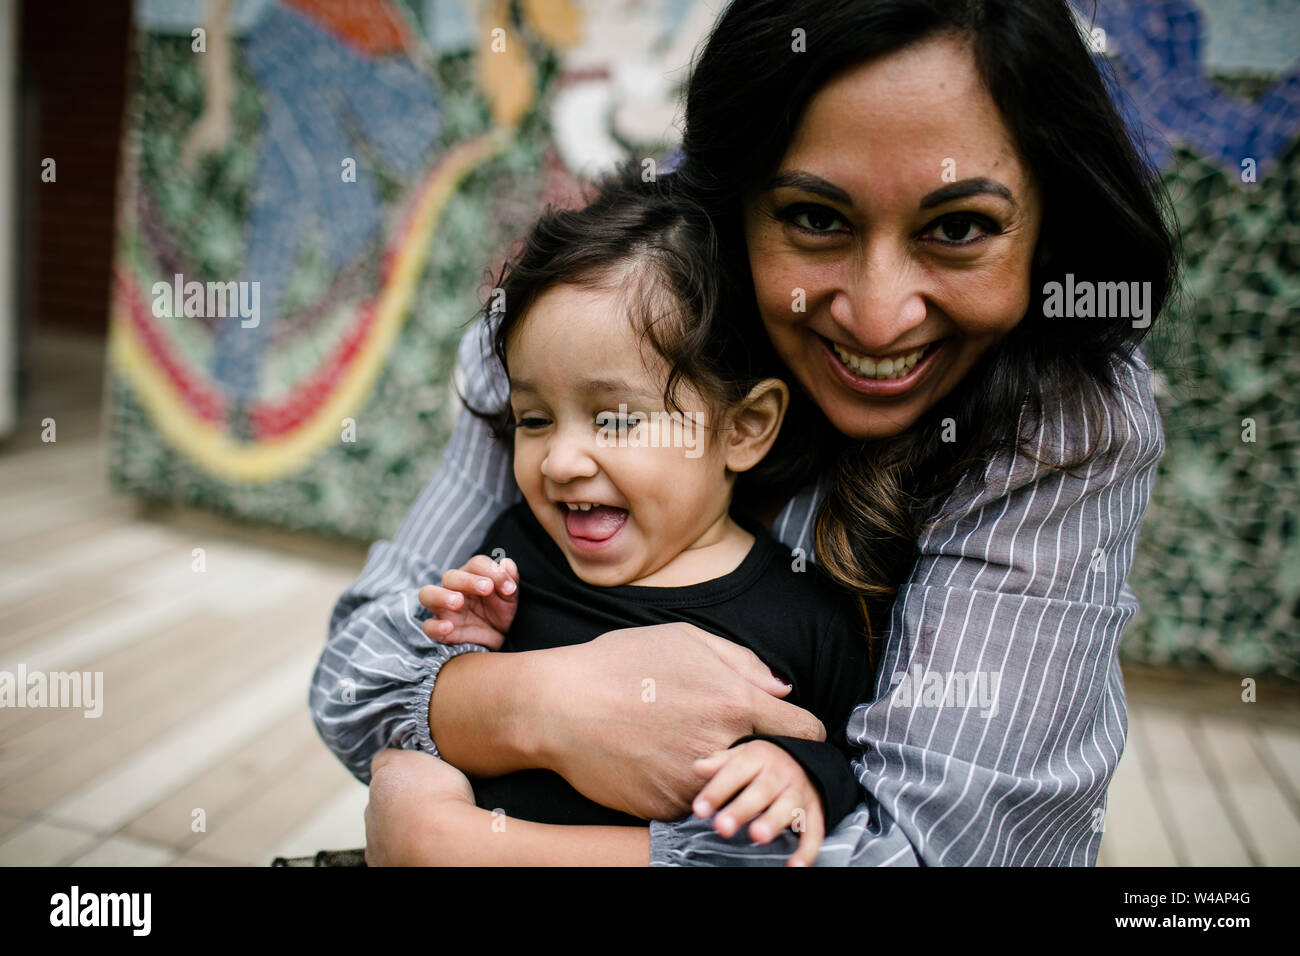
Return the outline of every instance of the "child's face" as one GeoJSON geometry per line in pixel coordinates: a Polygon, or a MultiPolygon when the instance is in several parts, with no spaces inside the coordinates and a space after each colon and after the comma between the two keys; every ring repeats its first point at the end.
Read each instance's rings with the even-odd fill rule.
{"type": "Polygon", "coordinates": [[[724,444],[704,427],[715,425],[698,394],[685,383],[679,389],[677,418],[670,420],[662,397],[668,366],[648,345],[642,349],[618,293],[561,284],[540,295],[509,339],[507,351],[511,385],[510,402],[515,421],[514,472],[519,488],[539,521],[564,552],[576,575],[597,587],[628,584],[650,575],[688,548],[712,545],[724,527],[732,489],[724,444]],[[587,511],[571,511],[569,503],[594,506],[587,511]]]}

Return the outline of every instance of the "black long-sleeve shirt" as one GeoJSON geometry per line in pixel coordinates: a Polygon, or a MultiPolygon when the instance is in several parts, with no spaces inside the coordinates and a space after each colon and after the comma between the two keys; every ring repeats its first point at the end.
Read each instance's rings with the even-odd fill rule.
{"type": "MultiPolygon", "coordinates": [[[[504,512],[489,529],[479,553],[490,554],[499,548],[519,566],[520,578],[519,604],[503,650],[517,652],[585,643],[610,630],[682,621],[749,648],[793,689],[784,699],[814,713],[828,730],[826,743],[759,734],[792,754],[821,792],[828,833],[859,803],[858,785],[850,769],[845,727],[854,706],[869,698],[871,679],[864,632],[856,599],[833,583],[819,566],[792,554],[758,525],[737,515],[738,522],[755,536],[755,544],[735,571],[710,581],[680,587],[592,586],[576,576],[559,548],[523,501],[504,512]]],[[[533,769],[473,781],[477,806],[521,819],[556,824],[643,825],[645,821],[605,807],[585,797],[552,770],[533,769]]]]}

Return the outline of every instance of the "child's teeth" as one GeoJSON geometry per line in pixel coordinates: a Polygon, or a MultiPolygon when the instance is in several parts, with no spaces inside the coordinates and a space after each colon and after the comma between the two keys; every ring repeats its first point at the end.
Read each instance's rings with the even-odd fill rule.
{"type": "Polygon", "coordinates": [[[900,356],[878,359],[852,352],[833,342],[836,353],[843,363],[859,375],[884,380],[904,377],[924,355],[925,347],[900,356]]]}
{"type": "Polygon", "coordinates": [[[588,511],[594,506],[590,503],[580,503],[566,502],[569,511],[588,511]]]}

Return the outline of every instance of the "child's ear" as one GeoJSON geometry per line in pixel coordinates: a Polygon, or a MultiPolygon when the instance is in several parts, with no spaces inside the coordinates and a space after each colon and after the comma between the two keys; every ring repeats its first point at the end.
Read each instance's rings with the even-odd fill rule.
{"type": "Polygon", "coordinates": [[[744,472],[756,466],[769,451],[778,434],[789,405],[790,395],[787,385],[779,379],[770,378],[760,381],[732,410],[726,440],[727,449],[726,466],[731,472],[744,472]]]}

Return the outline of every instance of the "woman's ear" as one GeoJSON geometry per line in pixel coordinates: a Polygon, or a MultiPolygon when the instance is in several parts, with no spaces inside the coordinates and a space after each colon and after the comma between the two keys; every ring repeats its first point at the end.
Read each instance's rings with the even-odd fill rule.
{"type": "Polygon", "coordinates": [[[733,472],[744,472],[756,466],[769,451],[778,434],[789,405],[790,397],[788,386],[779,379],[769,378],[761,381],[730,411],[726,445],[726,468],[733,472]]]}

